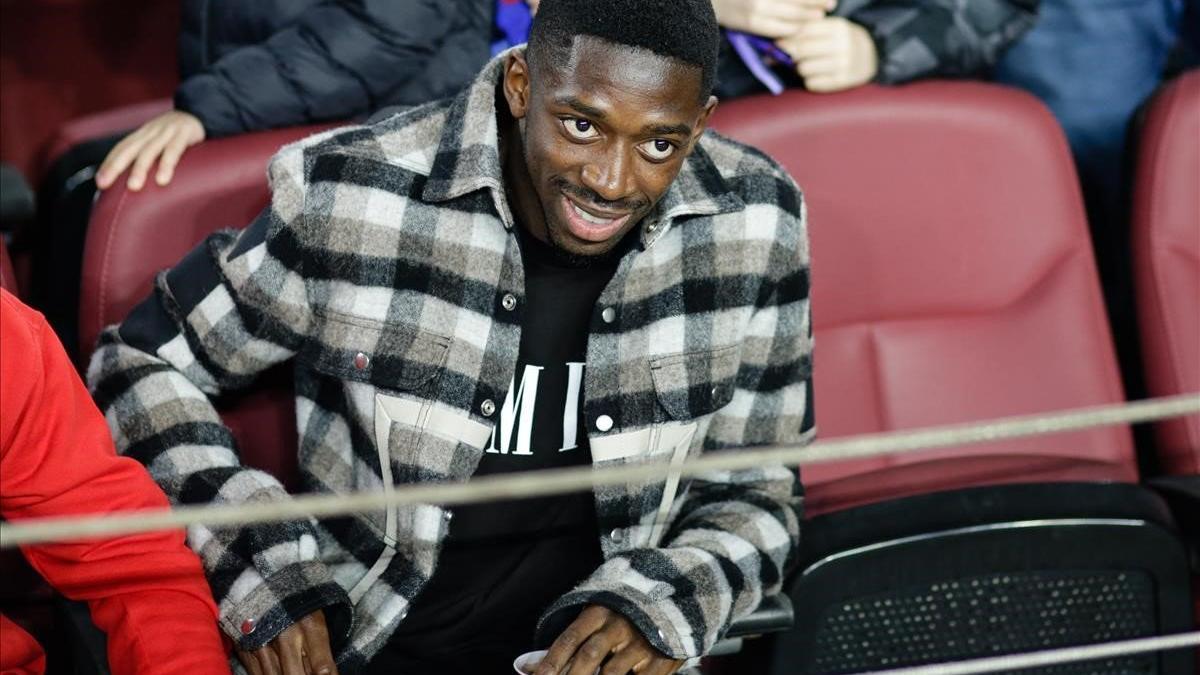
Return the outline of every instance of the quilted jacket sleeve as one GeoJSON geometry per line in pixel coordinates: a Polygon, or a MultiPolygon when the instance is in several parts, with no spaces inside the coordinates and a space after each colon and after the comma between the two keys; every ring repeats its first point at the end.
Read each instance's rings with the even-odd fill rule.
{"type": "Polygon", "coordinates": [[[197,115],[210,138],[251,131],[346,118],[378,108],[394,87],[420,75],[444,38],[450,24],[447,13],[454,10],[453,4],[431,0],[339,0],[314,4],[295,21],[261,43],[245,46],[226,54],[204,72],[188,78],[178,87],[175,97],[176,108],[197,115]]]}
{"type": "MultiPolygon", "coordinates": [[[[156,291],[119,326],[105,330],[87,373],[92,392],[107,419],[120,452],[141,461],[174,503],[195,504],[257,502],[289,498],[274,476],[241,466],[233,438],[209,398],[250,383],[258,373],[293,356],[303,342],[311,320],[306,287],[301,275],[304,253],[298,234],[304,197],[302,150],[292,148],[278,155],[271,165],[272,203],[245,231],[216,233],[158,278],[156,291]]],[[[189,530],[188,543],[200,555],[217,601],[221,628],[244,649],[257,649],[299,618],[321,608],[325,611],[335,648],[350,634],[350,602],[318,557],[316,537],[310,521],[219,529],[196,526],[189,530]]]]}
{"type": "Polygon", "coordinates": [[[879,59],[877,82],[894,84],[925,77],[982,76],[995,64],[1002,51],[1033,25],[1036,19],[1037,0],[843,0],[834,13],[865,27],[875,40],[879,59]]]}

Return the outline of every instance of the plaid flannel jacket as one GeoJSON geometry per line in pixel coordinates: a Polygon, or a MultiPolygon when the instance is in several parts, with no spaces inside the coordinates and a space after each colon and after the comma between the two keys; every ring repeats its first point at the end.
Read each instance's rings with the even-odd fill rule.
{"type": "MultiPolygon", "coordinates": [[[[474,471],[515,374],[524,299],[522,261],[499,162],[495,105],[503,54],[461,96],[403,112],[371,126],[338,129],[286,146],[269,164],[272,203],[246,230],[218,232],[157,279],[156,291],[120,325],[106,330],[89,367],[89,382],[122,451],[139,459],[176,503],[226,503],[288,499],[276,478],[240,465],[231,434],[221,423],[208,397],[247,385],[262,371],[287,359],[293,363],[301,472],[305,490],[337,494],[428,481],[467,481],[474,471]]],[[[626,464],[764,444],[803,442],[812,435],[808,253],[802,195],[791,178],[765,155],[709,132],[704,135],[668,192],[641,225],[641,243],[624,256],[595,308],[589,340],[583,408],[595,466],[626,464]]],[[[547,610],[538,631],[544,636],[585,604],[602,604],[625,614],[665,655],[695,659],[715,644],[729,623],[781,588],[784,565],[798,538],[800,491],[794,472],[779,465],[675,481],[642,481],[594,491],[604,565],[547,610]]],[[[341,667],[352,671],[380,649],[433,572],[449,519],[442,507],[416,504],[350,518],[235,528],[192,527],[188,539],[206,565],[224,631],[245,649],[259,648],[300,617],[323,607],[341,667]]]]}

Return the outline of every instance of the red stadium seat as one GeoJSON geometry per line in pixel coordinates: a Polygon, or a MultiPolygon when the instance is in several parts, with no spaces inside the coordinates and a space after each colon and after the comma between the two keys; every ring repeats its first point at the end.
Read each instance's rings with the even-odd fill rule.
{"type": "Polygon", "coordinates": [[[76,118],[63,125],[54,135],[42,160],[43,173],[58,158],[73,147],[83,142],[113,135],[125,131],[133,130],[153,118],[173,108],[172,99],[166,98],[131,104],[76,118]]]}
{"type": "MultiPolygon", "coordinates": [[[[1138,307],[1148,391],[1152,396],[1200,392],[1200,187],[1200,71],[1193,70],[1167,85],[1152,102],[1143,126],[1135,180],[1133,212],[1133,243],[1138,307]]],[[[1158,455],[1167,472],[1177,475],[1200,475],[1200,414],[1159,423],[1156,428],[1158,455]]]]}
{"type": "Polygon", "coordinates": [[[0,122],[3,160],[15,166],[34,185],[38,185],[52,156],[47,154],[57,132],[71,121],[92,113],[154,99],[169,99],[180,79],[176,54],[183,1],[147,2],[143,0],[40,0],[32,2],[4,2],[0,41],[4,44],[0,85],[0,108],[5,112],[0,122]]]}
{"type": "MultiPolygon", "coordinates": [[[[1084,214],[1067,145],[1050,113],[1028,96],[987,84],[931,82],[898,89],[866,87],[836,96],[793,94],[731,101],[718,108],[713,125],[733,137],[766,150],[794,175],[807,196],[812,251],[816,421],[821,438],[944,424],[1118,402],[1124,398],[1104,312],[1084,214]]],[[[809,467],[804,473],[810,515],[889,498],[973,485],[1037,481],[1137,481],[1129,430],[1113,427],[1076,433],[809,467]]]]}
{"type": "MultiPolygon", "coordinates": [[[[269,159],[282,145],[329,127],[325,126],[292,128],[209,141],[190,149],[178,166],[174,181],[165,188],[150,184],[140,192],[129,192],[122,181],[99,196],[91,217],[85,247],[80,308],[81,353],[86,361],[103,326],[119,322],[134,306],[151,292],[154,275],[173,264],[212,231],[229,227],[240,227],[250,222],[269,201],[265,170],[269,159]]],[[[233,430],[246,463],[272,473],[287,485],[294,485],[297,456],[294,405],[289,374],[278,369],[264,377],[263,385],[217,402],[225,420],[233,430]]]]}
{"type": "MultiPolygon", "coordinates": [[[[866,87],[833,96],[795,92],[723,103],[713,119],[717,129],[768,152],[787,167],[807,194],[811,239],[816,423],[822,439],[1120,402],[1124,399],[1068,144],[1048,111],[1027,94],[979,82],[929,82],[894,88],[866,87]]],[[[796,629],[751,646],[730,671],[784,675],[867,671],[1135,637],[1190,628],[1187,555],[1164,500],[1140,486],[1128,428],[1109,428],[804,467],[806,521],[790,589],[796,629]]],[[[1088,672],[1192,672],[1186,655],[1112,660],[1088,672]]]]}

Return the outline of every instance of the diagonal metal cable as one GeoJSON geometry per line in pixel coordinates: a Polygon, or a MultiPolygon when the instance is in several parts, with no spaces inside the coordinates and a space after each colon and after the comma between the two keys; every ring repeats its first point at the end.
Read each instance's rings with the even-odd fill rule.
{"type": "Polygon", "coordinates": [[[1200,646],[1200,631],[1170,635],[1109,642],[1101,644],[1071,647],[929,665],[877,671],[871,671],[869,675],[974,675],[987,673],[1010,672],[1028,668],[1048,666],[1156,651],[1200,646]]]}
{"type": "MultiPolygon", "coordinates": [[[[192,525],[222,526],[333,517],[415,503],[450,505],[568,493],[604,486],[663,479],[673,470],[669,462],[651,462],[601,468],[575,467],[476,478],[466,483],[437,483],[397,487],[390,494],[378,491],[343,494],[308,494],[277,502],[228,505],[198,505],[145,511],[30,520],[17,523],[0,523],[0,549],[43,542],[181,528],[192,525]]],[[[741,470],[766,465],[801,466],[823,462],[854,459],[1081,430],[1094,427],[1140,423],[1200,413],[1200,394],[1189,394],[1134,402],[952,425],[841,438],[804,445],[778,446],[709,453],[689,460],[677,467],[685,478],[712,472],[741,470]]]]}

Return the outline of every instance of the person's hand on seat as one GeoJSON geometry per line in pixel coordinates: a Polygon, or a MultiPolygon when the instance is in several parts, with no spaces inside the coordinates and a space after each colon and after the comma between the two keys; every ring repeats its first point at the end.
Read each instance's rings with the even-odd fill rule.
{"type": "Polygon", "coordinates": [[[777,41],[777,45],[795,61],[798,74],[804,79],[805,88],[810,91],[822,93],[841,91],[865,84],[873,80],[878,70],[878,54],[873,38],[864,27],[841,17],[827,17],[805,23],[798,31],[777,41]]]}
{"type": "Polygon", "coordinates": [[[801,28],[805,23],[821,19],[836,6],[836,0],[713,0],[713,5],[719,25],[730,29],[771,38],[778,38],[793,34],[801,28]]]}
{"type": "Polygon", "coordinates": [[[137,191],[143,187],[151,167],[157,162],[155,181],[159,186],[166,186],[171,180],[178,161],[187,148],[204,140],[205,130],[199,119],[190,113],[177,110],[172,110],[150,120],[120,141],[107,155],[96,176],[97,188],[105,189],[109,188],[126,169],[130,169],[127,185],[130,190],[137,191]]]}
{"type": "Polygon", "coordinates": [[[323,613],[319,610],[308,615],[279,634],[276,638],[260,649],[247,651],[235,648],[236,656],[251,675],[337,675],[337,670],[330,646],[330,640],[323,613]]]}
{"type": "Polygon", "coordinates": [[[591,675],[599,670],[602,675],[626,675],[632,671],[640,675],[672,675],[683,665],[684,661],[669,658],[655,649],[629,620],[620,614],[602,606],[593,605],[586,608],[573,623],[569,625],[555,641],[534,671],[535,675],[591,675]]]}

